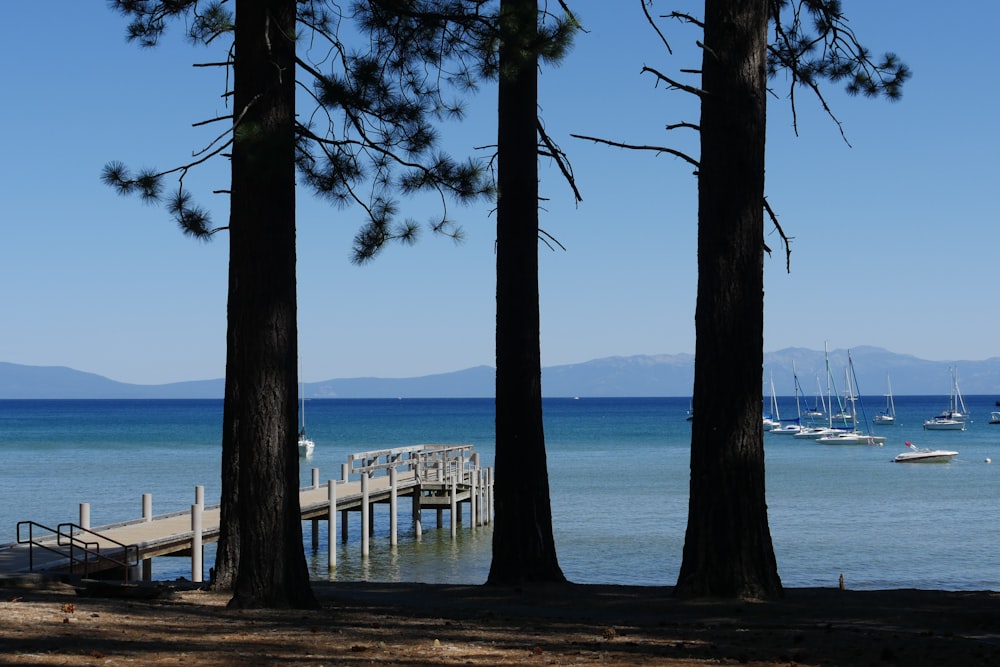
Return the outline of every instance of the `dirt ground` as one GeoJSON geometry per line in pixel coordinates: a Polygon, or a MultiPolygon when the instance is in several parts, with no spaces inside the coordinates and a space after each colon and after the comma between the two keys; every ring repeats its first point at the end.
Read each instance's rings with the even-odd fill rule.
{"type": "Polygon", "coordinates": [[[79,594],[72,585],[44,580],[0,579],[0,665],[598,665],[724,665],[847,666],[1000,665],[1000,594],[991,592],[893,591],[843,591],[836,589],[790,589],[779,603],[673,600],[670,588],[578,585],[517,589],[437,585],[352,583],[315,584],[323,608],[313,611],[229,611],[226,597],[181,585],[160,585],[160,596],[145,600],[79,594]]]}

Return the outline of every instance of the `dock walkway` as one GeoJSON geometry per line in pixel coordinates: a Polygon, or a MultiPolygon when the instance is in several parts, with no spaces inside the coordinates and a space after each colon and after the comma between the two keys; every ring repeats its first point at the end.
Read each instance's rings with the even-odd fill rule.
{"type": "MultiPolygon", "coordinates": [[[[370,529],[361,531],[361,557],[368,557],[374,524],[373,508],[377,504],[390,504],[390,545],[397,544],[398,498],[409,497],[412,503],[412,518],[417,539],[422,535],[422,510],[437,509],[440,528],[441,510],[449,509],[452,537],[461,521],[461,503],[470,505],[470,526],[488,525],[492,512],[492,470],[481,467],[471,445],[419,445],[352,454],[341,468],[341,479],[319,484],[319,469],[312,469],[312,485],[301,489],[299,500],[302,520],[312,520],[312,547],[319,545],[319,521],[327,520],[330,570],[336,567],[335,539],[338,511],[342,514],[341,526],[342,540],[347,541],[347,512],[361,512],[361,525],[370,529]]],[[[153,558],[164,556],[190,556],[192,563],[192,581],[203,582],[203,544],[220,539],[220,505],[204,505],[203,487],[196,487],[195,502],[188,510],[153,516],[150,497],[143,495],[143,518],[92,528],[89,524],[89,505],[81,504],[79,523],[63,523],[54,528],[28,520],[17,523],[17,542],[0,546],[0,573],[46,572],[78,574],[84,576],[121,576],[126,581],[151,578],[153,558]]]]}

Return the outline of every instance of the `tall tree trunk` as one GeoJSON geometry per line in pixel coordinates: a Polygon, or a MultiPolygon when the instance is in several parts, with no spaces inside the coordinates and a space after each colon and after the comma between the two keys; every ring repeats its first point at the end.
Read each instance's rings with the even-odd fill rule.
{"type": "Polygon", "coordinates": [[[768,0],[706,0],[699,186],[698,279],[696,314],[696,355],[694,387],[689,514],[681,567],[675,593],[685,597],[708,596],[767,599],[782,595],[768,524],[765,491],[761,380],[763,364],[763,214],[768,0]]]}
{"type": "Polygon", "coordinates": [[[237,459],[224,463],[224,474],[238,476],[224,484],[223,503],[231,503],[226,518],[236,517],[237,534],[228,536],[236,554],[231,607],[315,607],[304,555],[298,488],[297,418],[297,341],[295,256],[295,179],[294,164],[295,0],[242,0],[236,4],[234,107],[236,125],[232,159],[232,202],[230,226],[230,286],[228,312],[228,341],[224,451],[237,459]]]}
{"type": "MultiPolygon", "coordinates": [[[[234,327],[229,326],[227,332],[227,354],[222,437],[221,476],[220,533],[216,553],[215,566],[210,579],[211,589],[219,592],[232,591],[237,571],[239,548],[239,451],[237,445],[238,440],[235,426],[237,422],[236,411],[239,384],[236,375],[236,340],[234,327]]],[[[240,301],[234,293],[239,283],[233,276],[234,263],[230,260],[229,275],[229,306],[240,301]]],[[[236,319],[230,313],[227,319],[231,324],[236,319]]]]}
{"type": "Polygon", "coordinates": [[[498,155],[496,380],[496,469],[493,556],[487,584],[518,584],[528,582],[560,582],[565,580],[557,560],[553,535],[542,415],[538,260],[537,57],[532,52],[537,23],[537,0],[502,0],[501,5],[501,33],[498,117],[498,155]]]}

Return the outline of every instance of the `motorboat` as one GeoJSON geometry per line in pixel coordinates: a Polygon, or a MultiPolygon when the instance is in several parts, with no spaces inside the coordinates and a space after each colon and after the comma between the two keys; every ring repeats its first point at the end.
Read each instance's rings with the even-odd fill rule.
{"type": "Polygon", "coordinates": [[[1000,411],[992,411],[989,420],[989,424],[1000,424],[1000,411]]]}
{"type": "Polygon", "coordinates": [[[926,448],[918,448],[907,440],[904,444],[908,447],[908,451],[899,454],[892,460],[897,463],[949,463],[959,452],[948,450],[934,450],[926,448]]]}

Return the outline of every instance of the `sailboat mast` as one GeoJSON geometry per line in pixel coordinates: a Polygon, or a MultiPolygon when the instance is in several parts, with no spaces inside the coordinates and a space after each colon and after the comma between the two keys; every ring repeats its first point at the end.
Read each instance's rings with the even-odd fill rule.
{"type": "Polygon", "coordinates": [[[827,342],[825,340],[824,347],[827,382],[827,399],[828,411],[827,409],[829,429],[832,428],[833,415],[832,404],[832,389],[831,385],[832,381],[831,371],[830,367],[827,342]]]}
{"type": "Polygon", "coordinates": [[[797,418],[801,421],[800,393],[800,386],[796,371],[794,359],[792,363],[795,397],[797,414],[797,418]]]}
{"type": "Polygon", "coordinates": [[[888,402],[889,412],[888,414],[895,419],[895,412],[894,401],[889,374],[887,373],[888,402]]]}
{"type": "Polygon", "coordinates": [[[770,384],[772,400],[772,407],[773,417],[777,422],[781,422],[778,406],[775,389],[773,381],[773,370],[770,376],[770,384]]]}
{"type": "Polygon", "coordinates": [[[304,403],[305,398],[304,395],[304,384],[301,371],[301,361],[299,364],[299,381],[300,389],[299,387],[300,401],[300,418],[301,422],[300,427],[300,434],[305,434],[306,430],[304,403]]]}

